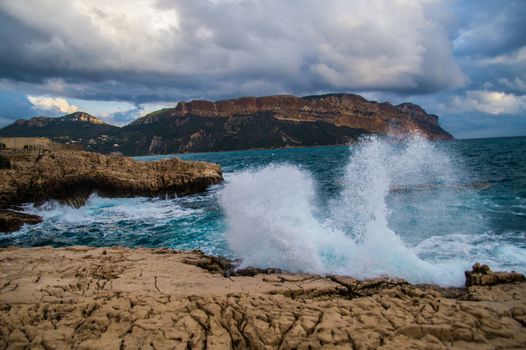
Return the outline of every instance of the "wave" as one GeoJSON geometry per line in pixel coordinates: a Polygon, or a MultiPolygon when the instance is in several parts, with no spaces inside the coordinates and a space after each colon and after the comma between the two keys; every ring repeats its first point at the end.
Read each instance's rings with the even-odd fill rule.
{"type": "Polygon", "coordinates": [[[349,275],[359,278],[367,278],[385,275],[401,277],[415,283],[434,283],[442,285],[461,285],[464,281],[463,271],[474,261],[467,261],[461,256],[452,257],[440,262],[421,258],[423,245],[417,249],[404,242],[399,234],[389,227],[389,217],[392,211],[388,204],[389,188],[398,187],[408,188],[433,185],[434,191],[427,212],[432,212],[438,202],[440,215],[447,216],[448,207],[445,203],[452,200],[451,185],[462,182],[463,175],[456,165],[456,159],[437,145],[416,137],[402,143],[395,143],[373,137],[364,140],[352,148],[352,152],[345,171],[342,190],[331,200],[326,208],[319,208],[315,182],[309,173],[294,165],[271,165],[263,168],[241,172],[231,176],[219,195],[220,203],[224,211],[228,228],[226,235],[230,249],[238,256],[242,257],[242,266],[275,267],[297,272],[330,273],[349,275]]]}
{"type": "Polygon", "coordinates": [[[117,245],[129,246],[164,247],[180,249],[201,249],[210,254],[221,254],[225,252],[222,231],[216,229],[210,219],[214,215],[202,202],[204,198],[197,196],[190,196],[172,199],[146,198],[142,197],[130,198],[103,198],[93,194],[83,207],[77,208],[51,201],[40,206],[28,205],[24,208],[26,212],[38,215],[43,218],[43,222],[36,225],[25,225],[19,231],[0,237],[0,246],[16,245],[31,246],[53,245],[51,246],[80,245],[110,246],[117,245]]]}
{"type": "Polygon", "coordinates": [[[127,198],[103,198],[93,193],[89,198],[84,206],[77,208],[54,201],[49,201],[40,206],[36,206],[31,204],[24,207],[25,212],[41,216],[47,222],[51,222],[54,224],[72,224],[77,225],[82,224],[86,225],[91,224],[108,224],[123,221],[139,221],[148,220],[161,224],[175,217],[179,217],[194,214],[195,210],[187,209],[174,204],[173,201],[148,198],[143,197],[127,198]]]}

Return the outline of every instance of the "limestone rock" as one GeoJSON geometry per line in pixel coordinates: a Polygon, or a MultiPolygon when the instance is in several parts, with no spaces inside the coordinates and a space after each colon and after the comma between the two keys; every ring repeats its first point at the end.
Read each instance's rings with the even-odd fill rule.
{"type": "Polygon", "coordinates": [[[471,271],[465,271],[466,281],[466,286],[488,286],[507,283],[522,282],[526,280],[525,276],[522,274],[514,271],[508,272],[495,272],[490,269],[488,265],[482,265],[479,263],[475,263],[473,266],[471,271]]]}
{"type": "Polygon", "coordinates": [[[0,170],[0,209],[4,209],[0,214],[4,221],[15,220],[4,224],[4,228],[17,227],[16,222],[22,220],[34,223],[34,218],[19,215],[7,210],[10,206],[26,203],[39,203],[53,199],[79,207],[84,204],[87,198],[94,192],[107,197],[164,196],[170,197],[190,194],[203,191],[211,185],[219,183],[222,179],[222,173],[219,166],[212,163],[183,161],[176,158],[162,160],[154,162],[141,162],[125,157],[114,155],[105,155],[86,152],[55,152],[38,156],[36,159],[28,161],[14,161],[10,169],[0,170]]]}
{"type": "Polygon", "coordinates": [[[159,349],[450,349],[523,349],[526,345],[526,283],[470,287],[482,298],[466,300],[450,297],[451,293],[429,286],[411,285],[401,280],[386,278],[362,281],[347,277],[265,272],[249,276],[224,276],[223,271],[231,265],[224,259],[213,258],[198,252],[183,252],[166,249],[147,249],[71,247],[56,249],[48,247],[0,249],[0,349],[22,348],[159,349]]]}
{"type": "Polygon", "coordinates": [[[0,209],[0,232],[9,232],[19,230],[23,224],[37,224],[43,221],[39,216],[25,213],[18,212],[10,210],[4,210],[0,209]]]}
{"type": "MultiPolygon", "coordinates": [[[[134,136],[125,142],[121,142],[119,148],[132,154],[208,151],[296,146],[306,146],[343,144],[355,141],[362,135],[371,134],[385,135],[400,138],[415,134],[434,140],[449,140],[453,137],[439,126],[437,116],[428,114],[419,106],[408,103],[395,106],[389,103],[378,103],[353,94],[331,94],[318,96],[298,97],[285,95],[260,97],[248,97],[214,102],[198,100],[178,103],[176,107],[166,109],[149,114],[122,128],[121,133],[134,136]]],[[[93,145],[101,151],[108,151],[107,145],[99,144],[93,145]]]]}

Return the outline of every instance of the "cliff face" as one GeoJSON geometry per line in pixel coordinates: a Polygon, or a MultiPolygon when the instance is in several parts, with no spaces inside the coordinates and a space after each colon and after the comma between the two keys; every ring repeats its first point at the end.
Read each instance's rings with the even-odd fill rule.
{"type": "Polygon", "coordinates": [[[198,100],[189,102],[181,102],[174,108],[168,108],[149,114],[122,128],[115,127],[90,121],[82,123],[90,131],[81,131],[79,127],[81,116],[69,117],[69,124],[74,118],[76,126],[63,128],[66,122],[37,118],[27,121],[16,122],[0,131],[0,135],[11,136],[37,136],[81,138],[80,142],[89,150],[103,153],[118,152],[129,155],[133,155],[230,150],[295,146],[309,146],[343,144],[354,141],[360,136],[366,134],[376,134],[402,137],[417,133],[431,140],[447,140],[453,137],[439,126],[437,116],[428,114],[419,106],[407,103],[396,106],[389,103],[378,103],[353,94],[332,94],[316,96],[298,97],[285,95],[261,97],[248,97],[214,102],[198,100]]]}
{"type": "Polygon", "coordinates": [[[428,115],[421,107],[408,103],[395,106],[389,103],[379,103],[367,100],[360,96],[351,94],[330,94],[332,95],[310,96],[300,98],[292,96],[285,96],[251,97],[213,102],[199,100],[179,103],[176,108],[139,119],[132,125],[149,124],[157,122],[167,115],[174,117],[184,117],[191,116],[228,118],[255,115],[266,115],[279,120],[302,122],[325,122],[340,127],[341,126],[364,130],[371,133],[390,134],[394,136],[417,132],[429,138],[438,140],[451,139],[451,135],[439,127],[437,115],[428,115]]]}
{"type": "Polygon", "coordinates": [[[417,133],[431,140],[449,140],[453,137],[439,126],[437,116],[428,114],[419,106],[407,103],[395,106],[389,103],[380,103],[369,101],[357,95],[347,94],[332,94],[327,95],[302,97],[286,96],[251,97],[213,102],[199,100],[179,103],[177,107],[143,117],[123,129],[123,133],[129,133],[128,140],[133,139],[142,145],[134,150],[132,146],[124,142],[124,151],[131,152],[146,149],[151,153],[157,153],[188,151],[201,151],[263,147],[304,146],[338,144],[354,141],[358,136],[369,133],[401,137],[417,133]]]}

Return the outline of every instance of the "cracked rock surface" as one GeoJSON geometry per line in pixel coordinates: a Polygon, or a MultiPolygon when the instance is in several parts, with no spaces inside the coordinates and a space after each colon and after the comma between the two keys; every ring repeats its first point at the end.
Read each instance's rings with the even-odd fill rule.
{"type": "Polygon", "coordinates": [[[346,277],[290,274],[279,271],[253,271],[249,273],[226,273],[227,262],[196,252],[179,252],[163,249],[96,248],[81,247],[54,248],[0,248],[0,349],[230,349],[318,349],[515,349],[526,348],[526,283],[518,283],[450,289],[431,286],[416,286],[399,279],[381,279],[361,281],[346,277]]]}

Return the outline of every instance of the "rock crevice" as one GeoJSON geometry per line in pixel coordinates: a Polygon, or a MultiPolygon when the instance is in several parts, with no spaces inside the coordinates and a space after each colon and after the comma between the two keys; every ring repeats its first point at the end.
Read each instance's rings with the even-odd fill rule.
{"type": "Polygon", "coordinates": [[[447,288],[411,285],[402,280],[382,279],[360,281],[347,277],[288,274],[284,272],[224,277],[220,267],[226,265],[200,253],[145,249],[72,247],[57,249],[45,248],[0,248],[0,274],[3,282],[0,286],[0,349],[14,348],[145,349],[206,349],[314,349],[331,348],[354,349],[471,349],[524,348],[526,344],[526,283],[519,282],[490,286],[472,286],[464,288],[468,298],[445,298],[447,288]],[[341,291],[353,290],[351,298],[341,291]]]}

